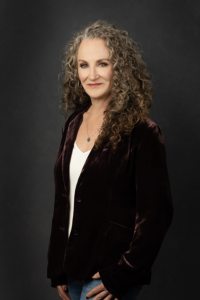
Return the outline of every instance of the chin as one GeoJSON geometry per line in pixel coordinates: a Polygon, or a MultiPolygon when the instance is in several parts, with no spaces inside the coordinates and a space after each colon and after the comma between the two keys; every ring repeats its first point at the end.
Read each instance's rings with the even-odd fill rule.
{"type": "Polygon", "coordinates": [[[91,91],[92,90],[88,91],[89,90],[85,91],[89,94],[87,95],[95,96],[99,96],[100,97],[107,94],[108,91],[107,90],[105,91],[101,91],[103,90],[99,91],[95,90],[91,91]]]}
{"type": "Polygon", "coordinates": [[[101,94],[96,93],[90,94],[92,93],[88,94],[90,97],[95,99],[96,98],[101,98],[105,96],[106,95],[101,93],[101,94]]]}

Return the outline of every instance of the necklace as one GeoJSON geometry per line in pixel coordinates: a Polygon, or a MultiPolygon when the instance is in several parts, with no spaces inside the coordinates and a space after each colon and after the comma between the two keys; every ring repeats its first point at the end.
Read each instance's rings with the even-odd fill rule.
{"type": "MultiPolygon", "coordinates": [[[[87,133],[88,135],[87,142],[90,142],[91,138],[89,137],[88,130],[88,118],[87,121],[87,133]]],[[[98,128],[91,136],[91,137],[98,131],[100,130],[98,128]]],[[[101,128],[101,127],[100,126],[100,128],[101,128]]]]}

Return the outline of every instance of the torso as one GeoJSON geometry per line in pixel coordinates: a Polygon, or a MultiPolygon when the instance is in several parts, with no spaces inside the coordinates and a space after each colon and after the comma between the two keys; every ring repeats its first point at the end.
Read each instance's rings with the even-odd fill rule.
{"type": "Polygon", "coordinates": [[[92,117],[94,116],[90,116],[86,111],[83,115],[83,120],[78,131],[76,138],[76,143],[79,149],[83,152],[85,152],[92,149],[99,134],[98,128],[99,130],[103,122],[103,118],[104,116],[97,118],[92,117]],[[87,132],[87,119],[88,121],[88,135],[87,132]],[[90,139],[89,143],[87,140],[89,134],[90,139]]]}

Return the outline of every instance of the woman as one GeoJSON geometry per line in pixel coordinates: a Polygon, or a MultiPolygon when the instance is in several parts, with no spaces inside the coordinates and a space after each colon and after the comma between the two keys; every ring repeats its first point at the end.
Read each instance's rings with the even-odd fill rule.
{"type": "Polygon", "coordinates": [[[161,246],[164,237],[172,221],[173,209],[166,159],[164,139],[160,126],[149,117],[149,111],[154,91],[151,81],[151,77],[147,70],[147,65],[142,58],[142,54],[137,45],[128,35],[128,33],[105,21],[100,20],[89,25],[75,35],[68,44],[63,63],[64,76],[63,85],[63,92],[64,114],[70,109],[75,110],[67,119],[63,126],[62,137],[54,168],[55,188],[55,197],[51,233],[48,251],[48,264],[47,277],[51,279],[51,286],[56,287],[60,296],[64,300],[94,299],[135,300],[143,284],[150,284],[151,276],[151,268],[161,246]]]}

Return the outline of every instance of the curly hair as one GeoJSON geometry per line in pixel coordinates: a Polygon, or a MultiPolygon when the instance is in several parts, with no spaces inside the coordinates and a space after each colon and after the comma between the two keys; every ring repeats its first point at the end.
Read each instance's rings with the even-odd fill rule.
{"type": "Polygon", "coordinates": [[[81,42],[85,39],[103,39],[110,53],[110,60],[113,65],[113,84],[111,88],[111,99],[108,104],[107,108],[104,112],[104,117],[101,132],[95,142],[94,148],[98,149],[105,140],[109,140],[114,151],[121,140],[122,134],[128,135],[137,124],[144,121],[149,115],[149,110],[151,106],[152,96],[155,92],[151,81],[152,77],[147,70],[147,65],[142,59],[143,52],[139,48],[138,44],[129,36],[127,31],[121,30],[115,25],[111,24],[104,20],[99,20],[86,26],[81,30],[76,33],[68,43],[63,54],[62,68],[60,73],[60,77],[62,92],[62,100],[59,106],[60,112],[66,116],[69,109],[75,110],[80,108],[91,102],[90,96],[86,93],[81,84],[78,74],[77,53],[81,42]]]}

